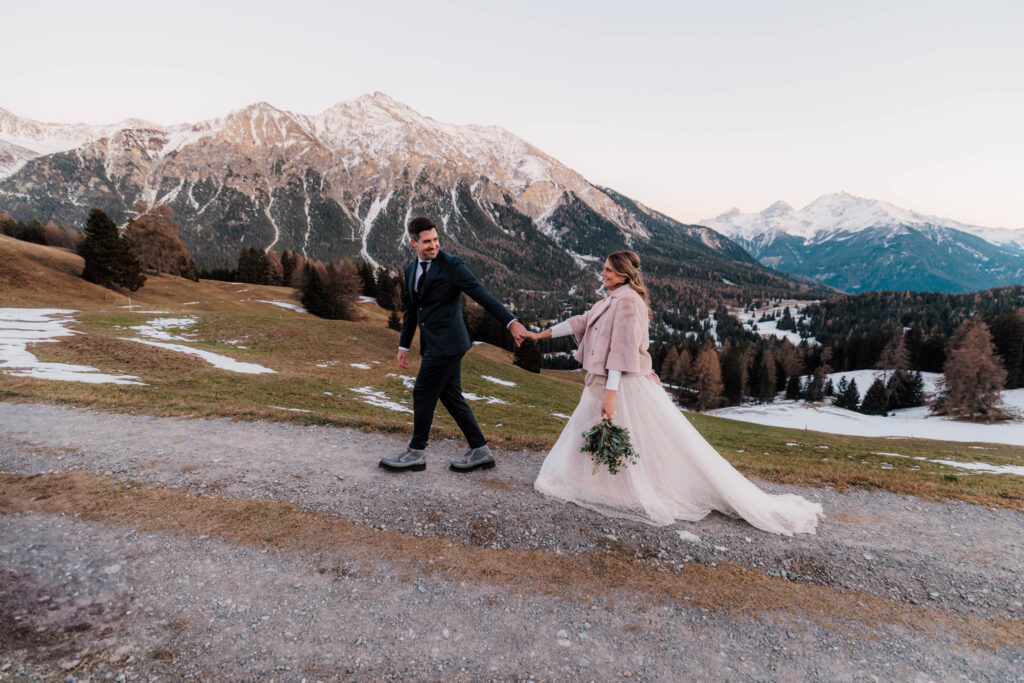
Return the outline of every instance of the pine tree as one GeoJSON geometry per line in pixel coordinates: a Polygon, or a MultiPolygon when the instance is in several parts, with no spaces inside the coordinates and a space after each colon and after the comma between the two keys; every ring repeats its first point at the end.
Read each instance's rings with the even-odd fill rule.
{"type": "Polygon", "coordinates": [[[798,400],[800,397],[802,392],[800,376],[798,375],[793,375],[789,377],[785,387],[785,398],[788,400],[798,400]]]}
{"type": "Polygon", "coordinates": [[[269,266],[266,253],[257,247],[246,247],[240,254],[236,271],[239,281],[252,284],[268,284],[269,266]]]}
{"type": "Polygon", "coordinates": [[[132,253],[127,242],[119,233],[116,225],[102,210],[95,208],[90,211],[84,230],[85,237],[79,244],[79,255],[83,257],[85,264],[81,276],[88,281],[107,287],[120,286],[132,291],[138,290],[146,281],[140,265],[132,253]]]}
{"type": "Polygon", "coordinates": [[[942,372],[943,367],[946,359],[946,351],[947,341],[940,328],[935,327],[922,344],[920,351],[920,364],[917,369],[926,372],[942,372]]]}
{"type": "Polygon", "coordinates": [[[177,270],[180,276],[191,280],[194,282],[199,282],[199,274],[191,257],[187,254],[180,257],[180,258],[177,270]]]}
{"type": "Polygon", "coordinates": [[[346,320],[354,320],[358,319],[356,303],[362,285],[357,268],[350,259],[344,259],[338,262],[330,264],[328,268],[328,274],[324,287],[326,292],[327,308],[327,315],[323,316],[331,319],[346,320]]]}
{"type": "Polygon", "coordinates": [[[320,275],[312,263],[307,263],[304,268],[305,278],[304,276],[305,284],[301,301],[303,305],[309,313],[322,317],[328,311],[327,296],[325,288],[320,275]]]}
{"type": "Polygon", "coordinates": [[[886,415],[888,407],[888,398],[884,383],[881,378],[876,378],[869,388],[865,395],[860,408],[860,412],[873,415],[886,415]]]}
{"type": "Polygon", "coordinates": [[[376,274],[376,295],[378,305],[387,310],[395,310],[398,306],[398,302],[400,299],[396,297],[396,283],[390,272],[385,267],[379,267],[376,274]]]}
{"type": "Polygon", "coordinates": [[[1006,372],[997,356],[989,329],[980,316],[976,315],[959,326],[950,341],[946,361],[943,367],[944,377],[940,384],[939,392],[933,403],[933,413],[952,416],[962,419],[989,421],[1006,419],[1009,415],[1002,407],[1000,393],[1004,386],[1006,372]]]}
{"type": "Polygon", "coordinates": [[[533,339],[525,339],[515,350],[513,364],[531,372],[539,374],[542,366],[543,358],[538,344],[533,339]]]}
{"type": "Polygon", "coordinates": [[[306,265],[310,263],[308,259],[300,253],[292,252],[292,256],[294,264],[290,278],[286,280],[287,285],[300,291],[304,291],[306,284],[307,272],[306,265]]]}
{"type": "Polygon", "coordinates": [[[264,253],[267,261],[267,284],[277,286],[285,284],[283,265],[279,257],[273,249],[269,249],[264,253]]]}
{"type": "Polygon", "coordinates": [[[361,280],[361,291],[362,295],[367,297],[376,298],[377,294],[376,277],[375,279],[374,270],[371,264],[365,261],[361,261],[358,267],[361,280]]]}
{"type": "Polygon", "coordinates": [[[778,391],[788,386],[787,380],[793,376],[802,374],[804,363],[799,350],[795,347],[787,340],[783,340],[778,346],[775,352],[775,358],[777,363],[776,384],[778,391]]]}
{"type": "Polygon", "coordinates": [[[387,323],[388,328],[397,331],[401,331],[402,326],[402,322],[400,314],[394,310],[390,312],[390,314],[387,323]]]}
{"type": "Polygon", "coordinates": [[[721,370],[718,355],[712,343],[708,340],[702,348],[698,355],[693,368],[694,379],[693,386],[697,391],[696,406],[699,411],[715,408],[721,405],[724,387],[721,376],[721,370]]]}
{"type": "Polygon", "coordinates": [[[837,395],[833,401],[833,405],[845,409],[853,411],[857,411],[860,402],[859,391],[857,387],[855,378],[848,382],[845,377],[841,379],[837,392],[837,395]]]}
{"type": "Polygon", "coordinates": [[[281,257],[282,273],[282,283],[286,286],[291,286],[292,277],[297,265],[297,257],[295,252],[289,249],[284,252],[281,257]]]}
{"type": "Polygon", "coordinates": [[[824,394],[824,373],[823,368],[819,367],[814,370],[802,392],[802,398],[808,401],[813,402],[822,401],[824,394]]]}
{"type": "Polygon", "coordinates": [[[694,359],[692,354],[689,349],[684,347],[679,353],[679,358],[676,373],[673,377],[667,379],[669,382],[682,386],[686,384],[687,378],[691,377],[694,359]]]}
{"type": "Polygon", "coordinates": [[[747,362],[744,349],[727,342],[720,357],[721,374],[723,385],[723,392],[725,400],[728,405],[739,405],[747,389],[747,362]]]}
{"type": "Polygon", "coordinates": [[[660,376],[667,382],[673,384],[673,378],[677,376],[679,371],[679,350],[674,346],[670,346],[666,354],[661,366],[660,376]]]}
{"type": "Polygon", "coordinates": [[[782,317],[779,321],[776,326],[778,330],[796,331],[796,324],[788,306],[783,311],[782,317]]]}
{"type": "Polygon", "coordinates": [[[1001,314],[994,317],[990,328],[993,342],[1007,372],[1005,383],[1005,389],[1012,389],[1024,386],[1024,308],[1019,308],[1014,311],[1001,314]]]}
{"type": "Polygon", "coordinates": [[[880,355],[875,367],[884,371],[883,376],[886,392],[888,409],[895,409],[901,406],[900,399],[906,397],[908,386],[911,380],[911,376],[909,372],[910,364],[910,357],[903,333],[897,333],[887,342],[880,355]]]}
{"type": "Polygon", "coordinates": [[[775,397],[775,373],[776,365],[770,350],[765,348],[759,352],[759,359],[754,360],[758,367],[757,377],[756,382],[752,381],[752,392],[759,402],[764,403],[773,402],[775,397]]]}

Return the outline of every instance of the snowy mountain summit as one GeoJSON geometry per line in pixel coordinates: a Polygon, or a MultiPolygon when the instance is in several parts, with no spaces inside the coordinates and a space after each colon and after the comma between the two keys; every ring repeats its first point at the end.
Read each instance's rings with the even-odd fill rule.
{"type": "Polygon", "coordinates": [[[652,271],[672,279],[716,275],[721,286],[768,283],[783,290],[813,286],[802,280],[768,271],[734,243],[709,228],[682,224],[610,189],[590,183],[581,174],[517,136],[497,126],[449,124],[432,119],[380,92],[339,103],[315,115],[290,112],[261,101],[209,120],[165,126],[134,120],[102,126],[39,123],[0,110],[0,210],[20,220],[41,219],[80,229],[91,207],[99,207],[121,225],[133,216],[137,201],[164,203],[171,207],[183,238],[200,268],[234,266],[242,246],[293,250],[315,259],[361,258],[372,265],[397,267],[408,257],[404,227],[413,214],[434,216],[448,245],[490,278],[492,286],[545,291],[592,287],[594,266],[610,251],[635,247],[652,271]]]}
{"type": "Polygon", "coordinates": [[[910,289],[924,291],[967,291],[1008,284],[1024,284],[1024,229],[1007,230],[978,227],[905,209],[884,201],[858,197],[842,192],[823,195],[798,211],[780,200],[759,213],[742,213],[736,208],[701,223],[731,238],[766,265],[807,276],[850,292],[878,289],[910,289]]]}
{"type": "MultiPolygon", "coordinates": [[[[907,210],[885,201],[858,197],[845,192],[821,195],[799,211],[782,201],[777,201],[761,212],[744,214],[735,208],[714,218],[710,218],[700,223],[732,238],[753,239],[771,233],[779,232],[809,240],[821,240],[841,232],[853,233],[868,229],[895,225],[944,227],[971,233],[993,230],[907,210]]],[[[1009,235],[1019,231],[1004,231],[1009,235]]]]}

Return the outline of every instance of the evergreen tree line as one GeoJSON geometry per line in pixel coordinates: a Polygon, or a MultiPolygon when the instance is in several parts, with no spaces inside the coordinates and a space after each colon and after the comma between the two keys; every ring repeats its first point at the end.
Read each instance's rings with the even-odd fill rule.
{"type": "Polygon", "coordinates": [[[964,294],[900,292],[874,292],[836,297],[807,307],[811,334],[821,343],[832,350],[831,365],[838,370],[854,370],[874,367],[887,343],[896,333],[904,331],[912,370],[941,373],[946,361],[946,351],[953,336],[964,323],[977,314],[987,325],[998,356],[1007,374],[1005,382],[1006,388],[1024,387],[1024,327],[1020,312],[1024,305],[1024,286],[1011,286],[964,294]]]}
{"type": "Polygon", "coordinates": [[[50,221],[45,224],[38,220],[33,219],[26,222],[21,222],[4,213],[0,212],[0,234],[4,234],[19,240],[49,246],[59,247],[71,250],[76,250],[80,237],[65,228],[50,221]]]}
{"type": "Polygon", "coordinates": [[[198,273],[178,233],[171,207],[161,204],[147,205],[139,203],[136,208],[136,216],[121,231],[105,212],[97,208],[91,209],[81,235],[76,235],[62,227],[52,223],[43,224],[37,219],[22,223],[0,213],[0,227],[4,233],[19,239],[45,245],[73,249],[84,259],[82,278],[110,289],[117,286],[134,292],[145,284],[145,271],[170,274],[198,280],[198,273]]]}
{"type": "Polygon", "coordinates": [[[361,260],[358,264],[347,258],[326,263],[313,259],[293,250],[285,250],[280,256],[272,249],[265,250],[252,246],[241,249],[235,269],[202,270],[202,276],[211,279],[263,285],[286,286],[299,290],[303,304],[310,313],[328,319],[357,320],[356,305],[359,296],[373,297],[383,309],[392,311],[387,325],[393,329],[401,329],[401,319],[398,312],[401,300],[401,289],[399,281],[387,268],[379,267],[375,271],[371,265],[361,260]]]}
{"type": "MultiPolygon", "coordinates": [[[[841,379],[837,387],[828,376],[832,371],[833,349],[809,344],[804,340],[798,345],[774,338],[734,341],[728,339],[718,348],[710,338],[692,338],[680,346],[672,343],[652,344],[651,351],[655,370],[684,406],[702,410],[749,401],[772,402],[781,391],[786,399],[820,401],[830,397],[835,406],[871,414],[885,414],[891,410],[924,405],[924,380],[920,369],[913,367],[913,336],[910,330],[892,334],[878,353],[873,368],[884,372],[872,383],[861,400],[855,381],[841,379]]],[[[988,325],[980,314],[963,321],[942,349],[944,360],[939,370],[944,376],[930,406],[934,413],[968,419],[988,421],[1006,419],[1010,414],[1001,406],[1000,397],[1011,371],[1019,371],[1020,352],[1024,350],[1024,308],[1011,313],[1013,326],[1017,355],[1001,353],[988,325]],[[1018,365],[1008,368],[1003,358],[1017,359],[1018,365]]],[[[719,312],[719,327],[724,316],[719,312]]]]}

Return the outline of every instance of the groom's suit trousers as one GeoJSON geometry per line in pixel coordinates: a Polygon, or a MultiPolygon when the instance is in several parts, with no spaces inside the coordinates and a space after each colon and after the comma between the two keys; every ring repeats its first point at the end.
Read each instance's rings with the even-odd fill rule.
{"type": "Polygon", "coordinates": [[[481,431],[471,410],[462,395],[461,380],[461,361],[464,354],[449,356],[434,356],[428,351],[422,358],[420,368],[413,388],[414,404],[414,432],[408,448],[424,449],[428,442],[429,434],[438,398],[452,416],[463,433],[470,448],[477,448],[486,444],[486,440],[481,431]]]}

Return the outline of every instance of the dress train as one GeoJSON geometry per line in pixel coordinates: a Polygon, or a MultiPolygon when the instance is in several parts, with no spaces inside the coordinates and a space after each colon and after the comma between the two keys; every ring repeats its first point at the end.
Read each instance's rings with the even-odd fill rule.
{"type": "Polygon", "coordinates": [[[586,507],[609,516],[627,518],[654,525],[666,525],[678,520],[697,521],[713,510],[743,519],[759,529],[780,534],[814,533],[823,507],[794,494],[774,495],[764,492],[733,468],[694,428],[659,384],[645,376],[624,374],[616,394],[615,423],[628,429],[639,460],[611,476],[604,467],[593,474],[591,458],[580,450],[583,433],[599,421],[604,391],[604,377],[590,374],[579,404],[542,466],[534,487],[541,493],[586,507]]]}

